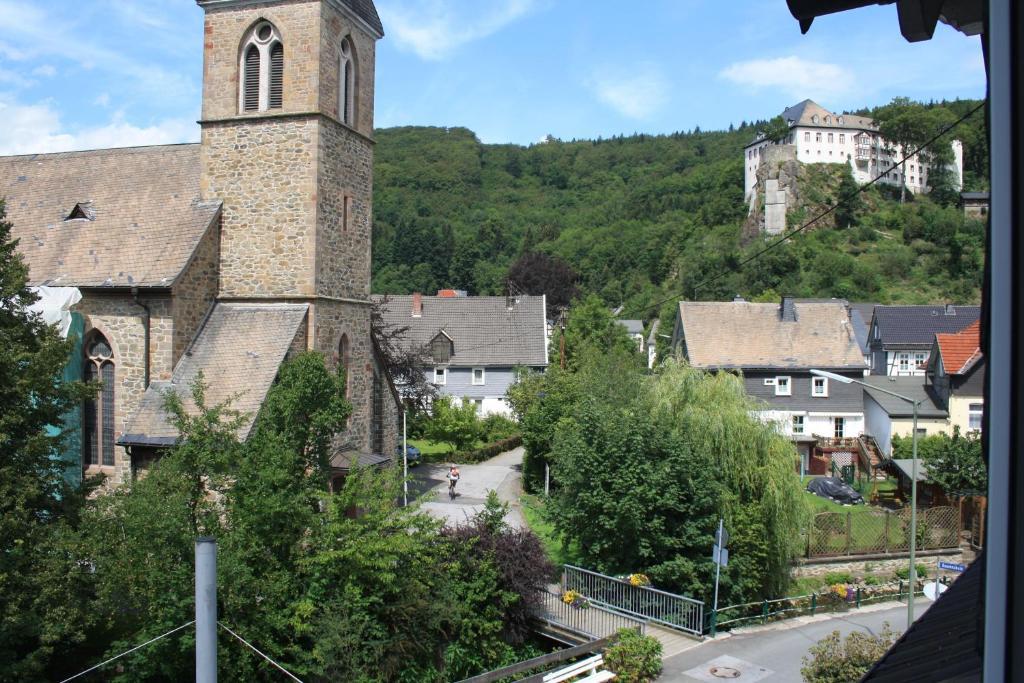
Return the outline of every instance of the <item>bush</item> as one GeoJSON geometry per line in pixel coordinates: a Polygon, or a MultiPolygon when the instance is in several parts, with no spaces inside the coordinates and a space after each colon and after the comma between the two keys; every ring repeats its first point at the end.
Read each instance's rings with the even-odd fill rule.
{"type": "Polygon", "coordinates": [[[518,423],[502,414],[491,414],[482,419],[482,423],[483,439],[487,442],[493,442],[510,438],[519,434],[519,427],[518,423]]]}
{"type": "MultiPolygon", "coordinates": [[[[916,572],[918,581],[929,575],[929,566],[922,564],[916,564],[916,572]]],[[[909,579],[909,568],[905,566],[901,566],[895,571],[895,575],[900,579],[905,581],[909,579]]]]}
{"type": "Polygon", "coordinates": [[[519,434],[508,438],[487,444],[479,448],[455,453],[445,457],[451,460],[466,464],[478,463],[496,456],[504,452],[522,445],[522,438],[519,434]]]}
{"type": "Polygon", "coordinates": [[[863,584],[867,586],[877,586],[883,584],[882,580],[878,577],[874,575],[865,575],[862,580],[863,584]]]}
{"type": "Polygon", "coordinates": [[[830,572],[825,574],[824,579],[824,583],[828,585],[841,584],[848,584],[853,582],[851,573],[847,571],[840,571],[838,572],[830,572]]]}
{"type": "Polygon", "coordinates": [[[896,639],[896,635],[886,621],[879,636],[856,631],[851,633],[842,641],[839,630],[834,631],[811,647],[808,655],[804,657],[801,672],[804,681],[808,683],[846,683],[859,680],[875,662],[881,658],[896,639]]]}
{"type": "Polygon", "coordinates": [[[613,641],[604,652],[604,661],[607,669],[617,674],[616,680],[622,683],[643,683],[654,680],[662,671],[662,645],[658,640],[650,636],[642,635],[634,629],[620,629],[616,634],[613,641]]]}

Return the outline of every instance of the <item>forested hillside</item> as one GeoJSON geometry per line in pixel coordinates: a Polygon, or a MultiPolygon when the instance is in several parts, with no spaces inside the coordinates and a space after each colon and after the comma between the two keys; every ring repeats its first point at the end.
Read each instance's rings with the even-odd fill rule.
{"type": "MultiPolygon", "coordinates": [[[[430,292],[443,287],[465,289],[474,294],[502,294],[509,268],[525,252],[544,252],[563,258],[578,273],[581,293],[596,292],[610,305],[624,304],[629,317],[650,317],[665,298],[773,297],[782,293],[804,296],[837,296],[882,302],[977,301],[980,283],[983,225],[964,220],[958,209],[919,196],[900,205],[898,194],[872,188],[858,201],[826,222],[740,270],[733,267],[764,244],[760,239],[744,244],[739,235],[747,212],[743,199],[743,147],[766,123],[757,121],[731,130],[574,141],[551,140],[530,146],[481,144],[469,129],[409,127],[377,130],[374,221],[373,290],[380,293],[430,292]]],[[[791,228],[843,193],[841,166],[809,165],[808,205],[790,213],[791,228]]],[[[967,189],[986,189],[987,153],[980,112],[959,127],[955,136],[964,142],[967,189]]],[[[873,110],[882,115],[908,115],[923,127],[955,119],[977,102],[960,101],[927,105],[896,104],[873,110]]]]}

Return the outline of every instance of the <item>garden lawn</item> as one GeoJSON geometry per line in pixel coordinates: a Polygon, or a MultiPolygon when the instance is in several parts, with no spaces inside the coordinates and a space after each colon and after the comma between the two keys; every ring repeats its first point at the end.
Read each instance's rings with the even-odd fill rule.
{"type": "MultiPolygon", "coordinates": [[[[846,525],[846,515],[850,514],[850,548],[852,552],[882,552],[885,548],[885,517],[881,515],[882,509],[868,505],[842,505],[807,492],[805,496],[811,508],[812,516],[816,516],[822,513],[838,513],[838,517],[835,521],[838,526],[837,532],[828,537],[828,547],[838,554],[844,553],[846,547],[845,529],[846,525]]],[[[890,520],[888,535],[888,545],[890,549],[906,542],[905,533],[894,515],[890,520]]]]}

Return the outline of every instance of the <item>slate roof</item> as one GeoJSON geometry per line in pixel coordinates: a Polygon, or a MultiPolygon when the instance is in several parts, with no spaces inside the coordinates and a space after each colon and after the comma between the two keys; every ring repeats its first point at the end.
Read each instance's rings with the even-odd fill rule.
{"type": "Polygon", "coordinates": [[[883,347],[928,349],[932,346],[936,334],[957,332],[980,319],[980,306],[951,306],[935,305],[913,306],[885,306],[879,305],[874,308],[874,319],[877,321],[883,347]]]}
{"type": "Polygon", "coordinates": [[[779,303],[727,302],[679,302],[679,312],[686,355],[691,365],[707,369],[778,368],[864,369],[866,364],[850,323],[845,303],[840,301],[821,303],[794,302],[797,321],[781,321],[779,303]]]}
{"type": "Polygon", "coordinates": [[[616,322],[626,328],[627,332],[631,335],[642,334],[644,326],[642,320],[637,320],[617,319],[616,322]]]}
{"type": "Polygon", "coordinates": [[[384,30],[380,19],[372,0],[343,0],[344,4],[351,8],[357,15],[365,21],[379,34],[378,37],[384,37],[384,30]]]}
{"type": "Polygon", "coordinates": [[[139,407],[119,443],[131,445],[171,446],[179,436],[163,408],[164,394],[171,389],[182,397],[186,409],[195,410],[190,390],[192,382],[201,371],[208,386],[205,398],[209,407],[237,395],[231,407],[248,416],[239,431],[239,439],[247,438],[259,409],[292,343],[304,322],[308,309],[307,304],[249,304],[217,303],[195,340],[177,364],[170,381],[153,382],[144,394],[139,407]]]}
{"type": "Polygon", "coordinates": [[[859,128],[873,130],[877,129],[872,119],[850,114],[837,114],[826,109],[812,100],[807,99],[784,110],[782,116],[786,121],[796,125],[841,128],[859,128]],[[826,116],[830,117],[830,123],[826,124],[823,120],[826,116]],[[819,117],[817,123],[812,119],[815,114],[819,117]],[[842,116],[842,124],[838,121],[842,116]]]}
{"type": "Polygon", "coordinates": [[[873,683],[904,683],[908,681],[952,682],[981,681],[985,610],[984,589],[985,557],[983,553],[897,641],[883,657],[867,673],[861,681],[873,683]]]}
{"type": "Polygon", "coordinates": [[[945,372],[952,375],[965,374],[982,356],[982,351],[980,347],[980,320],[976,321],[958,333],[948,334],[936,334],[936,340],[945,372]]]}
{"type": "MultiPolygon", "coordinates": [[[[918,414],[920,418],[948,418],[948,412],[940,406],[939,400],[930,386],[926,384],[924,377],[896,377],[876,375],[871,375],[864,378],[864,382],[870,385],[884,388],[912,399],[922,401],[918,414]]],[[[866,393],[879,404],[891,418],[910,418],[913,414],[913,407],[909,402],[870,388],[865,388],[866,393]]]]}
{"type": "Polygon", "coordinates": [[[0,197],[6,197],[7,218],[13,223],[13,237],[21,239],[18,248],[30,269],[30,285],[94,287],[112,286],[169,287],[183,271],[198,244],[218,214],[221,202],[200,202],[200,145],[186,144],[0,157],[0,197]],[[73,211],[80,204],[89,218],[66,219],[73,211]]]}
{"type": "MultiPolygon", "coordinates": [[[[382,312],[384,323],[395,329],[406,327],[405,342],[410,349],[423,348],[442,330],[454,341],[454,352],[449,365],[457,367],[514,366],[542,367],[547,365],[547,351],[545,305],[544,296],[518,296],[510,310],[506,305],[506,297],[448,297],[422,296],[422,316],[415,318],[411,314],[413,297],[409,295],[387,296],[382,312]]],[[[385,297],[374,294],[374,301],[383,301],[385,297]]]]}

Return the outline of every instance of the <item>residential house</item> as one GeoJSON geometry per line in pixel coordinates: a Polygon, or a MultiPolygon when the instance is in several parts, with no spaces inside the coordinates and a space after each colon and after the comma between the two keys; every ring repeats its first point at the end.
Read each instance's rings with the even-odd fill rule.
{"type": "Polygon", "coordinates": [[[615,319],[617,323],[625,328],[630,337],[636,345],[636,349],[638,353],[643,353],[645,346],[644,325],[642,320],[615,319]]]}
{"type": "Polygon", "coordinates": [[[905,376],[924,376],[936,335],[958,332],[979,320],[980,306],[947,305],[902,306],[875,306],[872,320],[870,338],[871,352],[871,373],[878,375],[905,376]]]}
{"type": "Polygon", "coordinates": [[[936,334],[927,370],[926,381],[938,398],[939,403],[948,411],[950,428],[957,427],[962,433],[981,430],[984,404],[985,359],[980,346],[980,321],[976,320],[971,325],[957,333],[945,334],[936,334]]]}
{"type": "Polygon", "coordinates": [[[883,389],[897,393],[915,401],[920,401],[917,426],[919,436],[950,433],[949,414],[934,390],[927,382],[925,377],[872,375],[863,380],[875,388],[867,388],[864,395],[865,433],[874,438],[882,455],[890,458],[892,454],[892,437],[897,436],[911,436],[913,432],[913,404],[879,390],[883,389]]]}
{"type": "Polygon", "coordinates": [[[960,200],[959,204],[964,213],[965,217],[983,220],[987,217],[989,208],[990,198],[988,192],[962,192],[960,195],[960,200]]]}
{"type": "MultiPolygon", "coordinates": [[[[827,163],[848,165],[856,182],[864,184],[878,177],[880,183],[898,187],[904,185],[910,192],[919,193],[928,190],[929,166],[915,154],[909,157],[902,168],[897,165],[903,157],[903,149],[882,138],[873,119],[850,114],[837,114],[808,99],[786,109],[781,114],[789,128],[789,133],[780,141],[768,140],[762,132],[744,148],[745,166],[744,194],[746,198],[756,189],[758,168],[770,148],[780,144],[790,146],[795,153],[796,160],[803,163],[827,163]]],[[[963,169],[963,149],[960,140],[952,140],[950,144],[954,160],[951,167],[955,175],[958,190],[962,185],[963,169]]]]}
{"type": "Polygon", "coordinates": [[[657,360],[656,344],[660,321],[656,319],[652,321],[652,322],[650,331],[647,338],[647,367],[652,370],[657,360]]]}
{"type": "Polygon", "coordinates": [[[780,304],[748,302],[739,298],[731,302],[680,302],[672,338],[673,346],[695,367],[707,370],[736,372],[742,374],[747,393],[760,403],[760,417],[778,424],[780,432],[795,442],[800,453],[802,471],[825,474],[833,451],[842,452],[845,465],[854,458],[855,440],[864,430],[863,391],[859,385],[834,382],[811,374],[811,369],[821,369],[853,378],[862,378],[867,367],[850,321],[845,301],[803,302],[786,297],[780,304]]]}
{"type": "Polygon", "coordinates": [[[381,308],[384,324],[396,330],[405,328],[403,343],[408,351],[421,352],[426,361],[427,380],[436,386],[440,395],[469,400],[476,404],[481,414],[510,413],[505,396],[507,388],[516,381],[516,370],[522,368],[542,371],[548,366],[547,328],[544,296],[424,296],[417,293],[410,295],[373,296],[381,308]]]}

